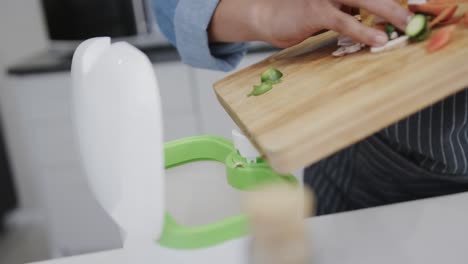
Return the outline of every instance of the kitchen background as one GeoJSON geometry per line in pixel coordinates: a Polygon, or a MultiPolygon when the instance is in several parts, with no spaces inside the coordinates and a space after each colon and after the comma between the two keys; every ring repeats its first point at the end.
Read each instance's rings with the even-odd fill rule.
{"type": "MultiPolygon", "coordinates": [[[[95,202],[87,185],[77,155],[70,112],[70,100],[71,80],[69,74],[69,67],[72,49],[76,42],[59,40],[50,38],[67,38],[63,34],[85,31],[67,29],[62,20],[54,20],[55,24],[46,19],[43,4],[65,3],[76,4],[77,0],[0,0],[0,109],[2,140],[0,146],[0,214],[4,229],[0,236],[0,263],[11,264],[22,263],[104,250],[119,247],[120,243],[117,229],[95,202]],[[49,34],[56,23],[61,23],[55,36],[49,34]]],[[[155,27],[151,30],[151,19],[140,20],[145,14],[135,11],[135,25],[140,37],[125,38],[143,49],[152,61],[160,84],[163,108],[165,141],[201,134],[211,134],[228,137],[235,126],[218,103],[212,90],[212,84],[226,75],[226,73],[191,68],[181,63],[176,52],[164,39],[155,27]]],[[[179,179],[169,188],[182,189],[186,197],[177,200],[188,208],[195,194],[210,193],[191,184],[179,179]]],[[[271,47],[256,43],[240,66],[245,67],[275,52],[271,47]]],[[[101,2],[105,5],[127,2],[143,8],[146,3],[142,0],[126,0],[116,1],[100,0],[84,1],[80,2],[101,2]]],[[[193,174],[207,173],[198,167],[193,167],[193,174]]],[[[105,8],[98,11],[104,15],[113,8],[105,8]]],[[[76,19],[71,15],[67,19],[76,19]]]]}

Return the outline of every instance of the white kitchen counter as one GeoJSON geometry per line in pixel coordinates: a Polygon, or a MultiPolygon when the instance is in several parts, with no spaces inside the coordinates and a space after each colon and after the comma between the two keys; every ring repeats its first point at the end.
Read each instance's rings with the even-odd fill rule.
{"type": "MultiPolygon", "coordinates": [[[[318,264],[336,264],[340,263],[355,264],[437,264],[445,263],[456,264],[468,264],[468,193],[460,194],[393,205],[309,219],[307,221],[312,242],[313,259],[311,263],[318,264]]],[[[170,250],[154,246],[152,254],[158,257],[149,263],[247,263],[246,258],[248,246],[248,239],[244,238],[229,242],[214,248],[195,251],[180,251],[170,250]]],[[[100,264],[104,263],[121,264],[126,263],[123,250],[115,250],[101,253],[43,262],[35,264],[100,264]]]]}

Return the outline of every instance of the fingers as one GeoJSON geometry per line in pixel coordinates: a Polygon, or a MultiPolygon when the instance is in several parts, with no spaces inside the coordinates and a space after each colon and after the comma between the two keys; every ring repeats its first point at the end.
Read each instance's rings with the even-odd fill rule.
{"type": "Polygon", "coordinates": [[[370,46],[380,46],[384,45],[388,42],[388,38],[386,34],[379,30],[365,26],[353,17],[337,10],[333,10],[330,15],[328,21],[325,26],[328,28],[346,36],[350,37],[356,41],[366,44],[370,46]]]}
{"type": "Polygon", "coordinates": [[[412,13],[404,8],[398,4],[396,0],[338,0],[338,2],[346,5],[363,8],[368,10],[372,13],[381,17],[387,20],[394,25],[400,29],[404,30],[409,20],[412,15],[412,13]]]}

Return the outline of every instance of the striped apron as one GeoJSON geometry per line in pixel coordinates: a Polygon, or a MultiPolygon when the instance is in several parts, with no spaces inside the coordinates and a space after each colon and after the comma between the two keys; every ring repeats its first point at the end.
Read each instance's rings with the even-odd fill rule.
{"type": "Polygon", "coordinates": [[[389,127],[360,142],[318,162],[305,170],[304,181],[315,191],[317,199],[317,215],[327,214],[431,197],[468,191],[468,90],[464,90],[411,116],[389,127]]]}

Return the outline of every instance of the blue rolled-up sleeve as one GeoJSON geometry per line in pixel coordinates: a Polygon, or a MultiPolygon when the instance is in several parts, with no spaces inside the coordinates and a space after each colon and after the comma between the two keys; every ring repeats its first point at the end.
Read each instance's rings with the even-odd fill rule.
{"type": "Polygon", "coordinates": [[[247,47],[247,43],[234,43],[210,44],[207,31],[214,12],[220,0],[153,0],[154,8],[159,25],[162,31],[172,44],[176,46],[184,63],[197,67],[202,68],[226,71],[234,69],[238,64],[245,54],[247,47]]]}

